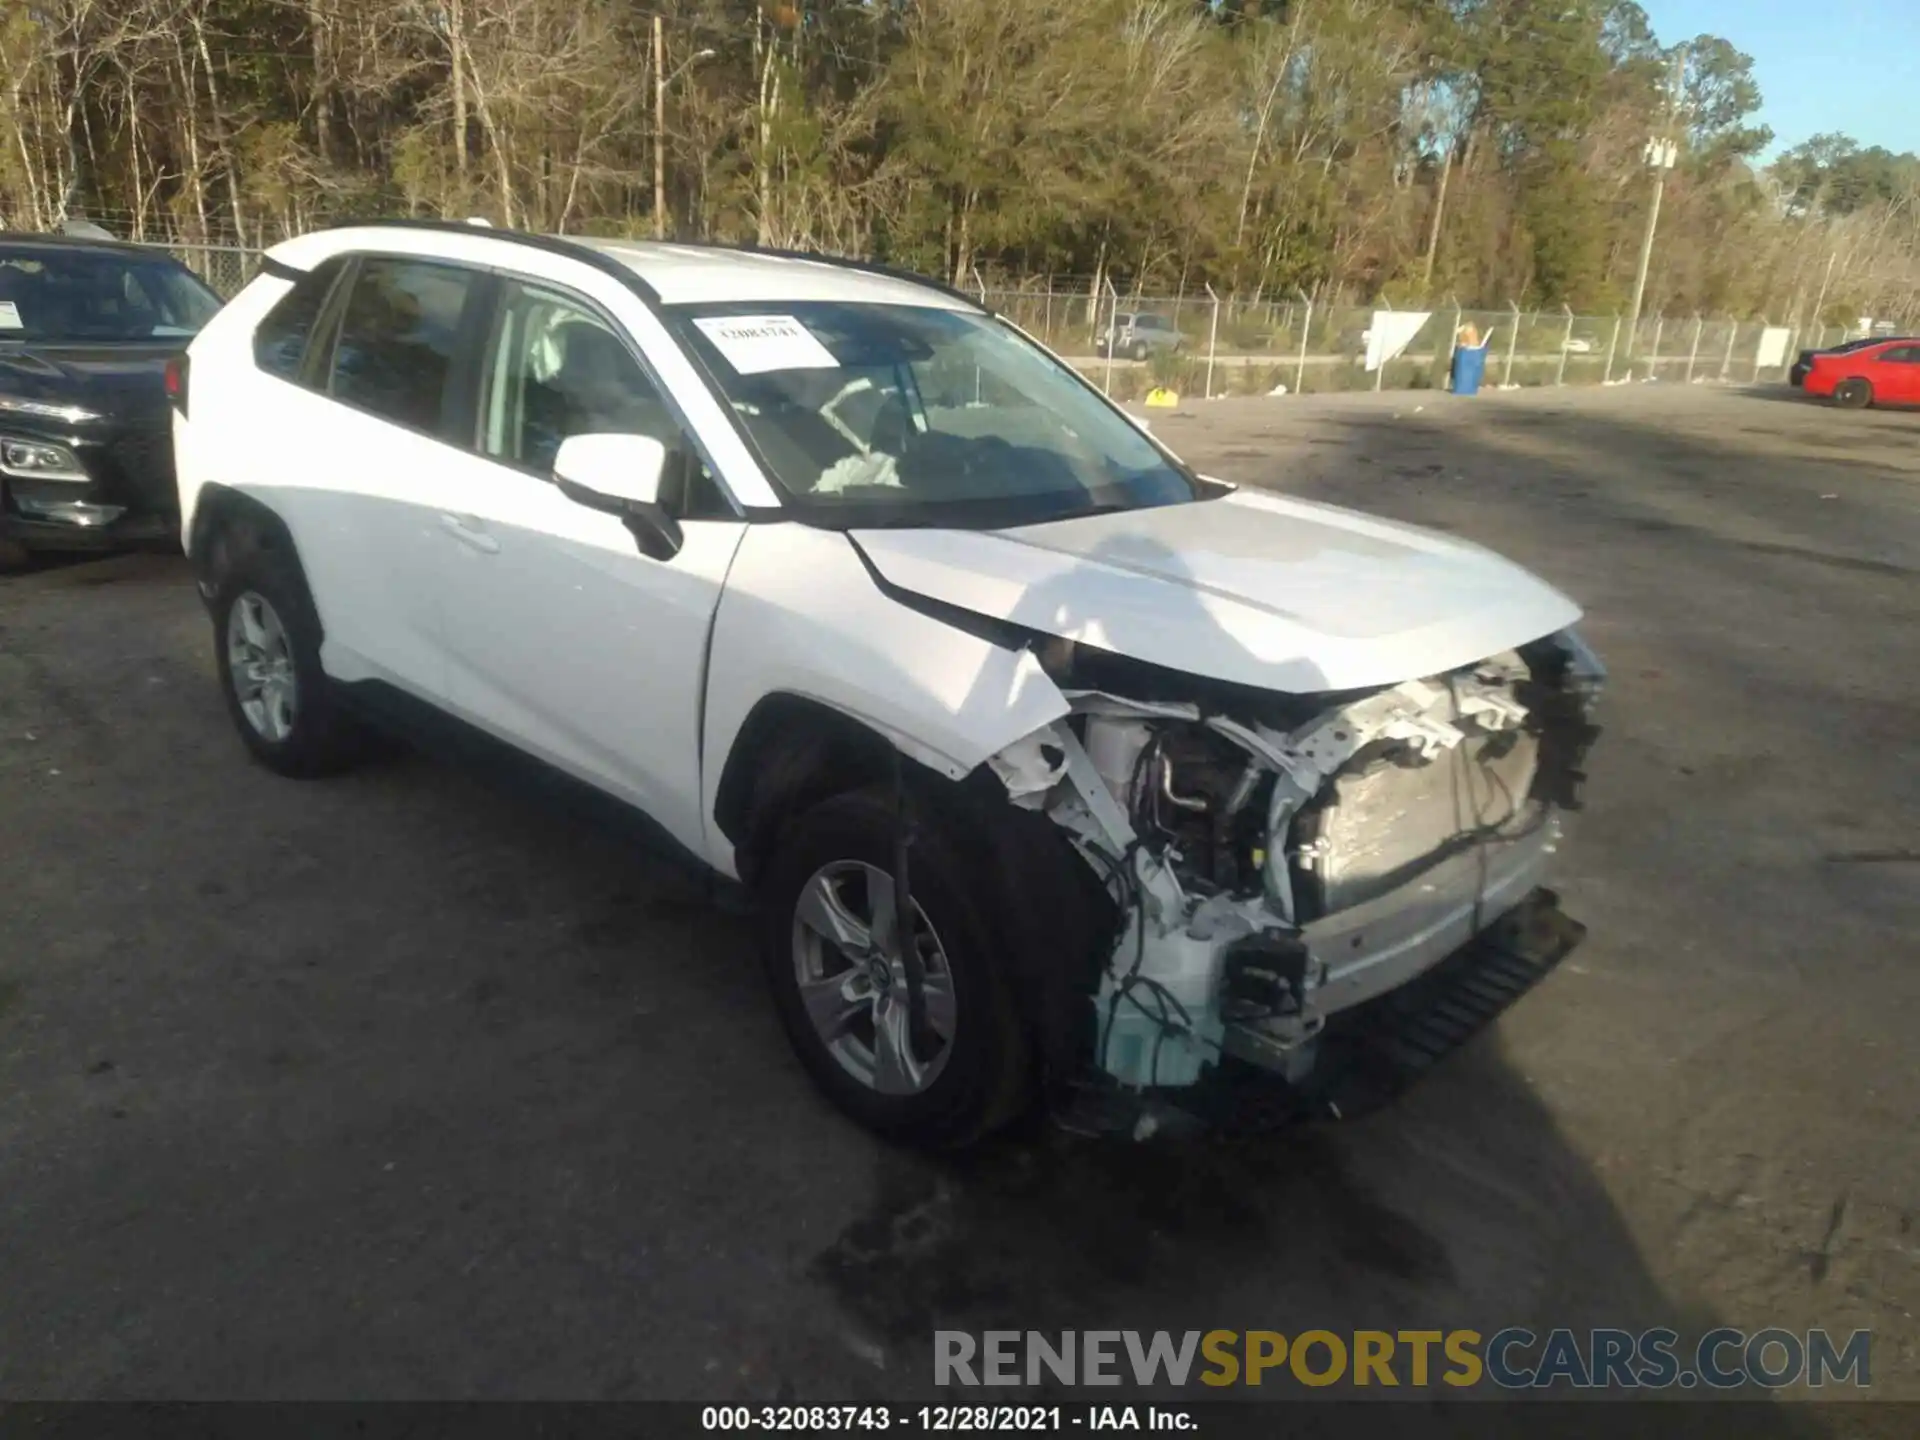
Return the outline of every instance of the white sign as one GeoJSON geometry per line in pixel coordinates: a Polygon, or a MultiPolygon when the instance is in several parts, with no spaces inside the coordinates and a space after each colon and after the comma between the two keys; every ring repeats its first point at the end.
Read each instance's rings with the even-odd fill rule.
{"type": "Polygon", "coordinates": [[[0,301],[0,330],[18,330],[24,327],[15,302],[9,301],[0,301]]]}
{"type": "Polygon", "coordinates": [[[694,322],[737,373],[747,375],[780,370],[837,368],[838,362],[820,341],[793,316],[760,315],[698,318],[694,322]]]}
{"type": "Polygon", "coordinates": [[[1388,361],[1402,354],[1430,316],[1432,312],[1375,311],[1367,338],[1365,369],[1370,372],[1379,369],[1388,361]]]}
{"type": "Polygon", "coordinates": [[[1757,363],[1761,369],[1781,366],[1786,362],[1788,343],[1792,332],[1787,327],[1769,327],[1763,329],[1758,348],[1757,363]]]}

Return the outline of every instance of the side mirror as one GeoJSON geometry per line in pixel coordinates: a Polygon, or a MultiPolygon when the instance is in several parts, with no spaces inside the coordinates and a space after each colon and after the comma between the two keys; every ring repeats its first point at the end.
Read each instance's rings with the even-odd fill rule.
{"type": "Polygon", "coordinates": [[[666,448],[656,438],[627,434],[583,434],[564,439],[554,460],[553,473],[560,492],[575,503],[621,518],[647,556],[664,561],[677,553],[684,539],[677,521],[658,502],[668,458],[666,448]]]}

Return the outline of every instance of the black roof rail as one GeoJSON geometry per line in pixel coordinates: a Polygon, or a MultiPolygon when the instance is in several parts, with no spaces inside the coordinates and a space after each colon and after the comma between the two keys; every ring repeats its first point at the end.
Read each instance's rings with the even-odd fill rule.
{"type": "MultiPolygon", "coordinates": [[[[388,218],[336,221],[319,229],[378,228],[413,229],[472,235],[509,241],[584,261],[641,288],[643,295],[653,304],[661,303],[658,293],[635,270],[583,241],[594,238],[620,241],[623,237],[566,237],[475,224],[460,220],[388,218]]],[[[636,240],[625,243],[654,244],[804,261],[878,275],[927,288],[959,300],[976,309],[986,309],[979,299],[939,280],[886,264],[808,251],[702,241],[664,241],[636,240]]]]}
{"type": "Polygon", "coordinates": [[[658,292],[632,269],[605,253],[567,239],[520,230],[477,225],[464,221],[429,219],[383,218],[339,221],[318,228],[322,232],[348,229],[381,228],[455,233],[511,242],[580,261],[601,270],[624,283],[651,306],[660,304],[658,292]]]}

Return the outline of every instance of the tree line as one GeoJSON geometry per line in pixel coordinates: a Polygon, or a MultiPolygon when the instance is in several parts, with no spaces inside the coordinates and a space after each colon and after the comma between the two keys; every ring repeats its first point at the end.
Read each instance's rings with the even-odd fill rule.
{"type": "Polygon", "coordinates": [[[1920,295],[1920,160],[1822,135],[1759,167],[1769,141],[1749,58],[1721,36],[1665,43],[1631,0],[4,0],[0,62],[0,223],[21,230],[87,216],[133,238],[262,245],[322,223],[373,215],[474,216],[538,230],[736,241],[873,256],[966,283],[1012,275],[1072,276],[1077,286],[1218,288],[1220,293],[1620,309],[1630,292],[1651,197],[1648,140],[1675,141],[1645,313],[1728,313],[1786,321],[1911,314],[1920,295]]]}

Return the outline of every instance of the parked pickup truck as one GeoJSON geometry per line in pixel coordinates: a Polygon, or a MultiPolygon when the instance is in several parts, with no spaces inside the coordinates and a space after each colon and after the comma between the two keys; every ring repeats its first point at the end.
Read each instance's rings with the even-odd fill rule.
{"type": "Polygon", "coordinates": [[[1328,1024],[1404,988],[1530,899],[1576,794],[1602,670],[1576,632],[1577,606],[1541,580],[1474,544],[1200,476],[1048,352],[959,293],[873,267],[815,257],[399,223],[335,229],[288,241],[195,341],[170,381],[186,547],[211,615],[224,701],[253,756],[286,776],[325,776],[361,758],[375,729],[451,741],[616,811],[755,901],[765,973],[786,1031],[818,1086],[860,1123],[918,1144],[962,1144],[1042,1101],[1064,1112],[1187,1107],[1223,1079],[1310,1084],[1328,1024]]]}

